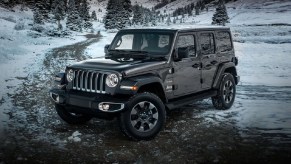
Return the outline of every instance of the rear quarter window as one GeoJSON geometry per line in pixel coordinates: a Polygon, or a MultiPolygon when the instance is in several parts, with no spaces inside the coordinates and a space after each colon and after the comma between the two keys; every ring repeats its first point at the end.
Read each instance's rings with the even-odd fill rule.
{"type": "Polygon", "coordinates": [[[217,32],[216,36],[218,51],[221,52],[226,52],[231,51],[233,47],[232,46],[231,40],[230,33],[225,31],[219,31],[221,32],[217,32]]]}
{"type": "Polygon", "coordinates": [[[213,33],[207,32],[205,33],[201,33],[200,36],[200,40],[201,54],[204,55],[214,54],[215,52],[214,36],[213,33]]]}

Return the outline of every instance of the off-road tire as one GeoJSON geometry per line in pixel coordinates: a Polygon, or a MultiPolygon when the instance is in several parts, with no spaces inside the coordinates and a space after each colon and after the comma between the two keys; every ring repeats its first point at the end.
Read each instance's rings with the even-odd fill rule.
{"type": "Polygon", "coordinates": [[[92,119],[92,117],[82,114],[77,114],[68,112],[68,110],[63,106],[56,104],[55,106],[57,113],[60,117],[63,120],[69,124],[77,125],[79,124],[83,124],[87,122],[92,119]]]}
{"type": "Polygon", "coordinates": [[[213,97],[212,98],[212,103],[215,108],[221,110],[225,110],[231,108],[235,99],[236,91],[236,86],[235,81],[233,75],[229,73],[225,73],[224,75],[223,73],[223,77],[220,84],[217,95],[213,97]]]}
{"type": "Polygon", "coordinates": [[[152,93],[146,92],[142,93],[139,93],[130,98],[126,105],[126,110],[120,114],[118,119],[120,128],[123,133],[124,134],[131,139],[136,141],[143,140],[151,140],[160,132],[164,125],[166,120],[166,114],[165,107],[163,103],[159,97],[152,93]]]}

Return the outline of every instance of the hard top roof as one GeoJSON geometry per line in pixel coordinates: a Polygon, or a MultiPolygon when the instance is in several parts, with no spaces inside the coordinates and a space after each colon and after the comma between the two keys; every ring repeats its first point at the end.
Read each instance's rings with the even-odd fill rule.
{"type": "Polygon", "coordinates": [[[138,32],[136,31],[140,31],[143,32],[141,31],[147,32],[145,31],[154,32],[184,32],[199,31],[203,31],[201,30],[205,31],[220,30],[230,30],[230,28],[229,27],[221,26],[196,26],[198,27],[184,28],[144,28],[132,29],[134,28],[130,29],[124,29],[119,31],[125,32],[134,31],[138,32]]]}

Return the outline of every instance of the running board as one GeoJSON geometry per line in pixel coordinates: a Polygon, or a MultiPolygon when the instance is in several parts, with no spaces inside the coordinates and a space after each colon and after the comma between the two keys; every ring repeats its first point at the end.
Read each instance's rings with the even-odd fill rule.
{"type": "Polygon", "coordinates": [[[180,98],[176,100],[168,102],[166,105],[166,107],[170,110],[181,107],[185,105],[191,104],[192,103],[196,101],[202,100],[217,95],[217,91],[215,90],[209,90],[207,91],[201,92],[196,94],[185,96],[182,97],[184,98],[180,98]]]}

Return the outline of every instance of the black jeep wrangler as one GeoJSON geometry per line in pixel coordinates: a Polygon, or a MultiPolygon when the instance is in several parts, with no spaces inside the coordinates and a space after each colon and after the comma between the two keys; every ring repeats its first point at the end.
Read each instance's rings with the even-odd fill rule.
{"type": "Polygon", "coordinates": [[[67,67],[65,73],[60,73],[55,77],[56,87],[50,90],[50,95],[55,103],[56,110],[59,116],[65,121],[70,124],[79,124],[87,122],[94,117],[107,119],[118,118],[120,128],[125,135],[135,140],[149,140],[155,137],[164,126],[166,118],[166,111],[174,109],[190,103],[196,100],[200,100],[211,97],[214,107],[218,109],[229,109],[232,105],[234,101],[236,92],[236,86],[239,81],[236,68],[238,61],[235,56],[231,34],[229,28],[221,27],[211,27],[209,28],[179,29],[132,29],[120,30],[116,35],[111,44],[105,46],[105,57],[83,61],[67,67]]]}

